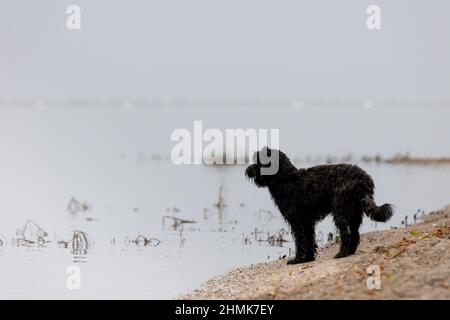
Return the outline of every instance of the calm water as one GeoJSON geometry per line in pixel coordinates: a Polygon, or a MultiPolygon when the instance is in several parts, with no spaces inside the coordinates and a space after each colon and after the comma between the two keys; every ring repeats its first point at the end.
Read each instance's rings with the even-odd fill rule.
{"type": "MultiPolygon", "coordinates": [[[[294,158],[314,160],[298,165],[312,165],[329,156],[341,156],[351,153],[356,160],[362,155],[391,156],[398,152],[407,152],[419,156],[445,156],[450,148],[449,110],[444,108],[388,108],[295,109],[247,108],[226,109],[190,108],[115,109],[97,108],[67,109],[0,109],[0,244],[0,298],[171,298],[191,290],[210,278],[238,266],[275,259],[289,253],[292,243],[271,244],[264,240],[286,227],[271,202],[267,191],[258,189],[245,180],[242,166],[211,167],[198,165],[175,166],[170,161],[170,133],[178,127],[192,130],[193,120],[203,120],[205,128],[280,128],[281,147],[294,158]],[[45,246],[16,244],[17,231],[30,218],[48,233],[45,246]],[[85,232],[91,245],[87,252],[73,252],[57,242],[70,240],[75,229],[85,232]],[[75,263],[81,268],[81,290],[68,290],[66,269],[75,263]],[[72,197],[87,204],[88,210],[70,214],[68,204],[72,197]],[[165,215],[196,222],[173,227],[173,219],[162,220],[165,215]],[[224,206],[218,208],[219,197],[224,206]]],[[[362,231],[398,226],[407,214],[411,218],[420,209],[427,211],[444,207],[450,200],[450,167],[393,166],[359,163],[375,178],[377,203],[390,202],[396,205],[396,214],[389,224],[375,224],[366,219],[362,231]]],[[[317,236],[319,241],[335,229],[328,218],[319,225],[317,236]]]]}

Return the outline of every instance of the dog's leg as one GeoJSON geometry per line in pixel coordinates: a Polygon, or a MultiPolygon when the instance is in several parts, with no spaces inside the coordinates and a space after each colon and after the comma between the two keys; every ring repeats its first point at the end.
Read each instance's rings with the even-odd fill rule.
{"type": "Polygon", "coordinates": [[[362,217],[363,213],[361,211],[359,212],[355,212],[350,223],[350,237],[351,242],[349,254],[355,254],[359,244],[360,239],[359,228],[362,222],[362,217]]]}
{"type": "Polygon", "coordinates": [[[349,225],[345,218],[345,217],[342,213],[338,212],[336,212],[334,216],[336,225],[338,229],[341,241],[340,248],[339,252],[335,255],[335,258],[340,258],[345,257],[351,254],[351,249],[352,245],[349,227],[349,225]]]}
{"type": "Polygon", "coordinates": [[[314,224],[312,223],[306,223],[299,225],[291,225],[292,233],[295,241],[296,249],[296,255],[294,259],[288,260],[287,264],[295,264],[309,262],[314,260],[317,246],[315,239],[314,224]]]}

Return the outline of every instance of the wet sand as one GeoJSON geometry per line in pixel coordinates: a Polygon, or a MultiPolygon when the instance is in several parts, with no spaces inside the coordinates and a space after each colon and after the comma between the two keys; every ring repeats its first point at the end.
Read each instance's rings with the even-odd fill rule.
{"type": "Polygon", "coordinates": [[[338,243],[319,249],[317,261],[304,264],[288,266],[285,259],[236,269],[218,278],[210,280],[199,289],[181,298],[186,299],[450,299],[450,206],[442,210],[431,213],[423,217],[421,223],[403,228],[373,232],[362,235],[361,242],[356,255],[340,259],[333,259],[334,254],[338,251],[338,243]],[[372,265],[379,266],[381,271],[381,289],[369,290],[367,286],[368,268],[372,265]]]}

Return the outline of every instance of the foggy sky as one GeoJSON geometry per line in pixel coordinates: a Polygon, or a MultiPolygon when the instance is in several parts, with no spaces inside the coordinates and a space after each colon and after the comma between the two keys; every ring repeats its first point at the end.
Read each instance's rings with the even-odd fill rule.
{"type": "Polygon", "coordinates": [[[339,1],[261,0],[44,0],[35,1],[15,0],[0,0],[0,97],[16,98],[33,97],[68,98],[127,97],[140,98],[268,98],[272,97],[341,98],[373,97],[378,98],[448,98],[450,89],[450,1],[374,1],[352,0],[339,1]],[[66,27],[66,9],[69,4],[78,4],[82,11],[82,30],[69,32],[66,27]],[[382,28],[378,31],[369,31],[366,27],[366,9],[371,3],[381,6],[382,28]]]}

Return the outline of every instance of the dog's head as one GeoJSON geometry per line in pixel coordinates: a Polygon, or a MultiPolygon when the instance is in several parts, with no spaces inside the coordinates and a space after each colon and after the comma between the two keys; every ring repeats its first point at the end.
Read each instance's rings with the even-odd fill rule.
{"type": "Polygon", "coordinates": [[[246,176],[250,179],[259,187],[265,187],[269,185],[277,175],[284,174],[291,172],[296,169],[292,164],[288,158],[282,151],[265,147],[260,151],[257,152],[253,155],[252,164],[248,166],[245,172],[246,176]]]}

